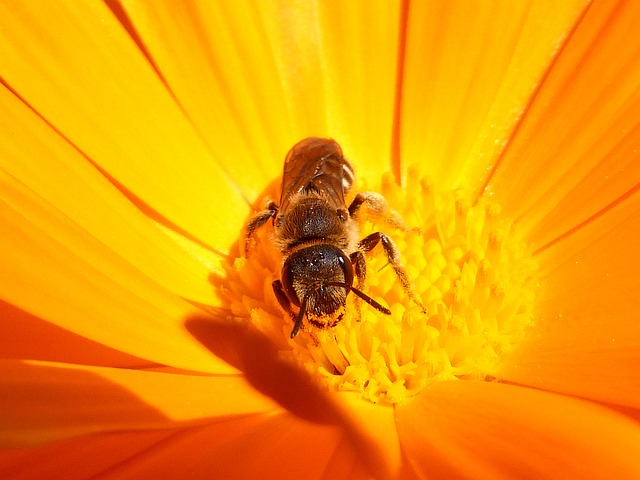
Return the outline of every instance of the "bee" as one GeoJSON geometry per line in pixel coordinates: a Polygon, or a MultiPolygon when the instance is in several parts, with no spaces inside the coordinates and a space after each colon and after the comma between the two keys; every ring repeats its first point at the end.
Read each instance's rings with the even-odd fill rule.
{"type": "Polygon", "coordinates": [[[354,183],[354,172],[337,142],[331,139],[309,137],[297,143],[287,154],[283,171],[280,204],[269,201],[265,209],[251,218],[246,224],[245,257],[248,253],[251,237],[256,230],[272,218],[274,229],[273,241],[283,256],[281,278],[272,283],[274,294],[280,305],[295,322],[290,337],[294,338],[300,330],[305,313],[309,323],[320,328],[332,327],[342,319],[348,293],[352,292],[380,312],[389,315],[391,311],[361,291],[366,277],[365,254],[381,243],[388,260],[408,295],[419,305],[424,308],[413,292],[409,275],[400,261],[400,254],[394,242],[385,233],[375,232],[359,240],[358,216],[365,212],[376,217],[385,219],[390,224],[405,229],[398,214],[392,211],[382,195],[372,192],[359,192],[347,208],[345,199],[354,183]],[[358,288],[353,286],[354,276],[358,281],[358,288]],[[299,310],[295,314],[292,305],[299,310]]]}

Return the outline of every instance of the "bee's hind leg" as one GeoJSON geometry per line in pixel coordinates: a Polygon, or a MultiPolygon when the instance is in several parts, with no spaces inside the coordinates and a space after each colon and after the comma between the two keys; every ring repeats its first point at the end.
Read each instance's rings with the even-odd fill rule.
{"type": "Polygon", "coordinates": [[[359,192],[356,196],[348,208],[350,216],[356,220],[365,219],[378,223],[383,223],[403,231],[417,231],[418,229],[407,227],[399,213],[392,209],[384,196],[376,192],[359,192]]]}

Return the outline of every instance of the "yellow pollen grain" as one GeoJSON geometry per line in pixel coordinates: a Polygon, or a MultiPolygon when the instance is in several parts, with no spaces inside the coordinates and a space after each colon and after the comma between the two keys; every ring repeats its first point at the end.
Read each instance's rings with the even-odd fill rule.
{"type": "Polygon", "coordinates": [[[413,230],[397,230],[387,225],[366,222],[360,226],[361,238],[375,231],[383,231],[395,241],[412,279],[414,291],[426,308],[426,313],[407,295],[379,246],[367,255],[366,294],[390,308],[392,315],[385,315],[350,294],[344,318],[334,328],[320,329],[305,322],[297,338],[289,339],[293,321],[279,308],[270,284],[280,277],[281,258],[270,242],[271,224],[259,231],[248,259],[237,259],[227,269],[228,281],[222,290],[233,316],[239,321],[259,330],[273,341],[284,356],[299,364],[330,389],[357,392],[370,402],[392,404],[414,396],[433,382],[457,379],[491,379],[503,355],[519,342],[532,323],[532,309],[535,293],[535,264],[510,219],[502,218],[499,206],[482,199],[473,205],[468,194],[461,191],[440,191],[426,179],[410,173],[407,187],[396,186],[390,175],[384,176],[378,189],[413,230]]]}

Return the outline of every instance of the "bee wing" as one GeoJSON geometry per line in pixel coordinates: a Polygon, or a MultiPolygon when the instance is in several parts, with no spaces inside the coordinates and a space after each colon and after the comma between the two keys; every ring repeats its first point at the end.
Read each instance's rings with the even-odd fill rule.
{"type": "Polygon", "coordinates": [[[342,154],[342,150],[336,142],[330,139],[309,138],[300,142],[293,147],[287,156],[284,167],[282,186],[282,195],[280,205],[281,211],[286,211],[291,198],[301,193],[306,194],[314,193],[323,196],[333,206],[337,209],[345,207],[345,196],[353,182],[353,170],[342,154]]]}

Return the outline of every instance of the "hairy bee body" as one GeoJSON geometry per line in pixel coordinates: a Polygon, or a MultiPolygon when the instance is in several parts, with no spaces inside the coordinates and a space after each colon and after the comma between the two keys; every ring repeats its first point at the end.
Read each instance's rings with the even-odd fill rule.
{"type": "Polygon", "coordinates": [[[354,171],[344,156],[340,147],[334,140],[311,137],[298,142],[289,152],[285,160],[279,206],[271,201],[266,210],[258,213],[247,223],[245,253],[248,253],[248,241],[254,231],[272,218],[274,227],[274,243],[283,255],[281,279],[273,282],[273,289],[279,303],[295,322],[291,335],[292,339],[297,334],[305,314],[309,322],[321,328],[335,325],[342,317],[347,295],[351,291],[383,313],[390,314],[389,310],[353,286],[354,275],[361,285],[366,277],[365,253],[381,242],[389,260],[405,288],[417,302],[409,286],[408,275],[399,260],[399,253],[390,238],[378,231],[360,240],[356,215],[365,208],[380,216],[390,209],[382,196],[371,192],[358,194],[347,209],[346,198],[354,183],[354,171]],[[299,309],[297,315],[292,308],[292,304],[299,309]]]}

